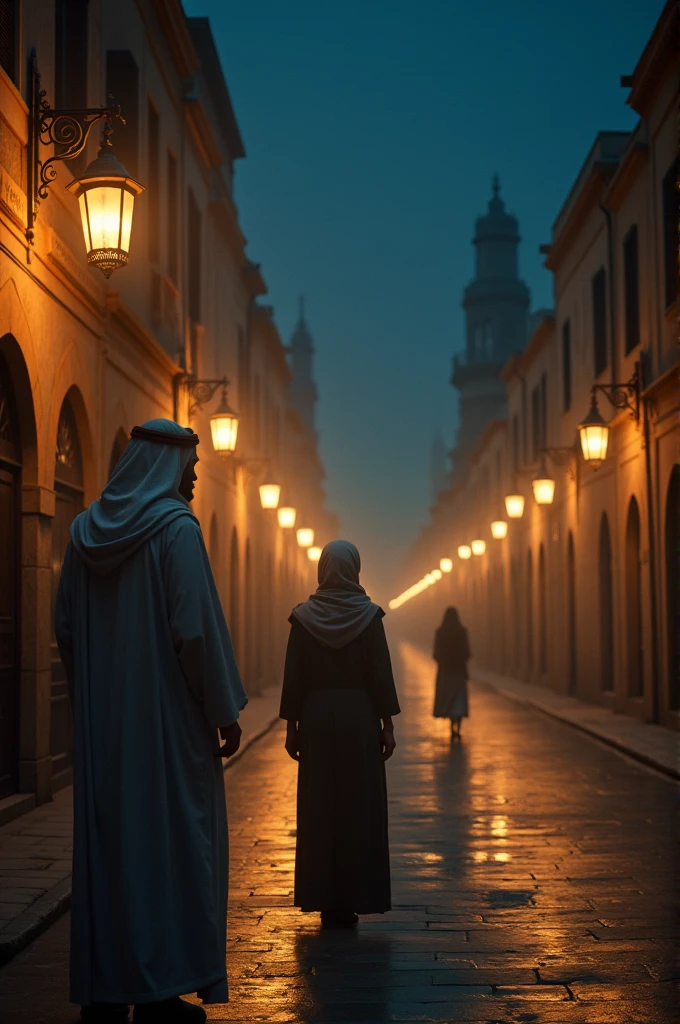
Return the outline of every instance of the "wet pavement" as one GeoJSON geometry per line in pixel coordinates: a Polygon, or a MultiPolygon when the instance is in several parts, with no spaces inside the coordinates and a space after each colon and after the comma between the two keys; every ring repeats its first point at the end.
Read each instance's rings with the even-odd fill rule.
{"type": "MultiPolygon", "coordinates": [[[[230,1005],[209,1008],[210,1020],[299,1022],[404,1021],[668,1024],[679,1016],[671,984],[677,935],[675,791],[674,783],[574,730],[478,685],[471,689],[471,719],[464,724],[462,743],[450,744],[446,723],[430,719],[433,682],[432,661],[416,649],[402,644],[397,661],[403,713],[397,721],[398,752],[388,766],[390,799],[394,911],[362,920],[356,932],[320,932],[317,915],[303,915],[292,907],[296,765],[285,756],[281,727],[262,738],[227,775],[232,855],[229,936],[230,1005]]],[[[68,921],[65,917],[0,972],[0,1018],[4,1024],[64,1024],[78,1018],[66,1001],[68,921]]]]}

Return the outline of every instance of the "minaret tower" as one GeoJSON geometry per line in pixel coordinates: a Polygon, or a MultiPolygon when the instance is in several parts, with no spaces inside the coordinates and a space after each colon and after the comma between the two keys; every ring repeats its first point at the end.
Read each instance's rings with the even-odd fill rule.
{"type": "Polygon", "coordinates": [[[290,362],[293,379],[289,386],[289,397],[291,406],[298,412],[312,436],[316,436],[315,413],[317,398],[317,388],[313,375],[313,364],[314,348],[312,338],[305,320],[304,305],[304,297],[300,295],[298,321],[287,350],[291,358],[290,362]]]}
{"type": "Polygon", "coordinates": [[[459,392],[459,429],[453,457],[453,476],[464,472],[468,457],[486,426],[493,419],[504,418],[506,414],[505,387],[500,377],[500,370],[512,354],[523,350],[527,340],[530,295],[527,286],[518,276],[518,247],[520,239],[517,219],[506,211],[500,192],[499,176],[494,176],[487,214],[477,218],[473,243],[476,250],[475,277],[465,289],[462,303],[466,319],[466,345],[464,357],[454,357],[451,383],[459,392]]]}

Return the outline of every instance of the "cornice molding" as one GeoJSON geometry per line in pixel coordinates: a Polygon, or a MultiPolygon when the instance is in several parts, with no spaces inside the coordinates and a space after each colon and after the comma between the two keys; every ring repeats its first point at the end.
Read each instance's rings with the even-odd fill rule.
{"type": "Polygon", "coordinates": [[[544,265],[548,270],[556,271],[581,230],[586,218],[602,196],[608,183],[615,173],[618,165],[612,161],[595,161],[583,186],[564,222],[559,233],[553,240],[544,265]]]}
{"type": "Polygon", "coordinates": [[[182,371],[180,365],[171,358],[152,333],[123,301],[119,292],[107,292],[106,303],[108,311],[112,320],[118,323],[133,340],[140,344],[146,353],[167,373],[172,376],[182,371]]]}

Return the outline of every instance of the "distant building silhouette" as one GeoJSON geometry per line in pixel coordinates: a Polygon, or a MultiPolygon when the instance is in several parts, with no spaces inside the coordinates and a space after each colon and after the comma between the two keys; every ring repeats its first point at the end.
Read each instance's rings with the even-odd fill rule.
{"type": "Polygon", "coordinates": [[[289,388],[289,403],[298,413],[312,436],[316,436],[315,411],[318,394],[313,372],[314,344],[304,316],[304,297],[300,295],[298,322],[291,338],[288,350],[293,378],[289,388]]]}
{"type": "Polygon", "coordinates": [[[453,477],[464,471],[468,457],[487,424],[494,419],[503,419],[506,414],[506,389],[499,373],[510,356],[524,348],[528,335],[529,288],[518,278],[518,246],[520,239],[517,219],[506,211],[500,192],[499,180],[495,175],[487,213],[476,221],[473,243],[476,249],[475,277],[466,287],[462,304],[466,314],[466,347],[464,356],[454,356],[451,383],[459,392],[459,428],[453,458],[453,477]]]}
{"type": "Polygon", "coordinates": [[[448,453],[446,443],[439,423],[438,422],[432,439],[430,451],[430,479],[431,499],[434,504],[439,493],[448,485],[448,453]]]}

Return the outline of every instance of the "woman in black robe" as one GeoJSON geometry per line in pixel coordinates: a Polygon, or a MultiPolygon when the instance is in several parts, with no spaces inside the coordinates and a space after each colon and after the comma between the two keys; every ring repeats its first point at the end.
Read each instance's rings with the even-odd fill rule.
{"type": "Polygon", "coordinates": [[[451,737],[460,738],[462,718],[468,716],[467,673],[467,662],[470,657],[470,649],[467,631],[461,623],[457,609],[449,606],[445,612],[443,620],[435,635],[433,658],[438,664],[434,709],[433,713],[434,717],[448,717],[451,721],[451,737]]]}
{"type": "Polygon", "coordinates": [[[354,544],[336,540],[325,546],[318,565],[318,590],[293,611],[285,665],[280,717],[287,721],[286,751],[299,762],[295,883],[295,903],[303,912],[320,911],[324,927],[348,927],[357,923],[357,914],[382,913],[391,908],[385,763],[395,749],[392,717],[400,712],[382,619],[385,613],[369,599],[359,582],[360,556],[354,544]]]}

